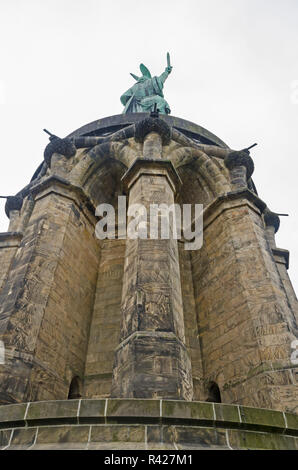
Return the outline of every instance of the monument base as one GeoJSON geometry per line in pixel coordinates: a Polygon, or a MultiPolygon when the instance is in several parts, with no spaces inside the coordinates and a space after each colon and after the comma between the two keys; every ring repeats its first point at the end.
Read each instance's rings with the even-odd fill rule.
{"type": "Polygon", "coordinates": [[[298,450],[298,415],[270,410],[233,405],[169,400],[123,399],[76,399],[74,400],[49,401],[7,405],[0,406],[0,449],[60,449],[151,450],[242,449],[259,450],[263,449],[274,450],[298,450]]]}

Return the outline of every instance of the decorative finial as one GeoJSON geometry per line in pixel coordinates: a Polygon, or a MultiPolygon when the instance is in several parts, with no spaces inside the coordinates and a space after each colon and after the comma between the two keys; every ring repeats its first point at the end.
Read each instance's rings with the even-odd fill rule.
{"type": "Polygon", "coordinates": [[[42,130],[50,136],[49,139],[51,141],[54,139],[59,139],[59,137],[53,134],[46,129],[44,129],[42,130]]]}
{"type": "Polygon", "coordinates": [[[19,196],[0,196],[0,198],[6,199],[5,209],[5,213],[9,219],[9,215],[10,211],[16,210],[20,211],[22,207],[23,202],[23,198],[19,196]]]}
{"type": "Polygon", "coordinates": [[[290,215],[288,214],[281,214],[270,211],[270,210],[267,206],[265,210],[263,213],[264,219],[266,226],[270,226],[274,227],[275,234],[279,229],[280,225],[280,221],[279,218],[280,216],[284,216],[288,217],[290,215]]]}
{"type": "Polygon", "coordinates": [[[54,153],[58,153],[68,158],[73,157],[76,152],[76,148],[73,142],[68,138],[63,139],[53,134],[46,129],[42,129],[50,136],[49,138],[50,142],[45,149],[44,154],[44,159],[49,168],[51,164],[51,158],[54,153]]]}
{"type": "Polygon", "coordinates": [[[249,151],[253,148],[259,144],[256,143],[254,144],[249,147],[242,150],[243,151],[249,153],[249,151]]]}

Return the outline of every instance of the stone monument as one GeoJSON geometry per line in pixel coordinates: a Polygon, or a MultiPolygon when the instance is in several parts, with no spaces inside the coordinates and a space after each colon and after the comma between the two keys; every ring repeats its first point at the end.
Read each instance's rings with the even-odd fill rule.
{"type": "Polygon", "coordinates": [[[132,88],[122,95],[123,113],[86,124],[63,139],[53,136],[44,153],[44,160],[29,183],[15,195],[7,199],[6,212],[10,220],[8,231],[0,234],[0,345],[4,352],[0,366],[0,448],[153,449],[193,449],[198,448],[239,449],[297,449],[298,418],[297,369],[297,300],[288,275],[289,251],[276,247],[275,234],[280,225],[279,216],[270,210],[258,194],[252,178],[254,167],[249,151],[235,151],[205,128],[172,115],[162,93],[163,84],[171,69],[169,58],[167,68],[161,76],[152,78],[147,68],[141,66],[142,76],[132,88]],[[128,205],[141,204],[147,208],[152,204],[203,204],[204,238],[202,248],[186,251],[184,238],[130,239],[122,235],[100,240],[96,237],[96,207],[106,203],[118,210],[117,201],[124,195],[128,205]]]}

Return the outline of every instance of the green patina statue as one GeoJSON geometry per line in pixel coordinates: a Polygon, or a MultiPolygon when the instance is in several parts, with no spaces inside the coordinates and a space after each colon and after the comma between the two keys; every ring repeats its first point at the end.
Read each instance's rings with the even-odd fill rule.
{"type": "Polygon", "coordinates": [[[170,114],[171,110],[167,102],[164,98],[163,92],[162,92],[165,81],[172,70],[169,53],[167,55],[167,66],[164,72],[159,76],[151,77],[150,71],[142,64],[140,65],[141,77],[131,74],[137,83],[127,90],[120,98],[121,102],[125,107],[123,111],[124,114],[131,113],[154,111],[155,105],[161,114],[170,114]]]}

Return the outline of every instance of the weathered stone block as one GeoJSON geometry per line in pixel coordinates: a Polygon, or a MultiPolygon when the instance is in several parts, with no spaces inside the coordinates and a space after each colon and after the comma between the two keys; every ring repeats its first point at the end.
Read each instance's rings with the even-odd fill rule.
{"type": "Polygon", "coordinates": [[[215,415],[215,421],[221,423],[219,424],[227,423],[230,425],[234,425],[238,427],[241,426],[239,422],[240,418],[239,414],[238,407],[233,405],[219,404],[215,403],[214,405],[215,415]]]}
{"type": "Polygon", "coordinates": [[[143,443],[137,442],[116,442],[111,443],[103,442],[104,443],[95,442],[97,443],[91,442],[88,445],[88,450],[104,450],[117,451],[121,451],[132,450],[130,451],[146,450],[146,446],[144,442],[143,443]]]}
{"type": "Polygon", "coordinates": [[[192,402],[176,401],[166,401],[162,400],[162,417],[168,419],[172,419],[174,420],[178,418],[187,420],[202,421],[213,421],[214,419],[213,405],[209,403],[192,402]]]}
{"type": "Polygon", "coordinates": [[[26,404],[15,404],[11,405],[6,405],[0,406],[0,427],[19,426],[24,426],[25,424],[24,418],[27,406],[26,404]]]}
{"type": "Polygon", "coordinates": [[[89,426],[54,426],[50,427],[39,427],[36,443],[37,445],[40,444],[66,444],[68,445],[73,444],[78,444],[83,445],[88,442],[88,439],[90,428],[89,426]]]}
{"type": "Polygon", "coordinates": [[[215,447],[221,448],[227,447],[225,431],[223,430],[212,428],[205,428],[186,426],[169,426],[164,428],[163,437],[165,442],[175,442],[178,446],[179,449],[189,449],[193,448],[194,449],[207,448],[211,449],[215,447]]]}
{"type": "Polygon", "coordinates": [[[163,437],[164,431],[166,427],[165,426],[155,425],[148,425],[147,428],[147,450],[177,450],[173,442],[165,442],[163,437]]]}
{"type": "Polygon", "coordinates": [[[137,425],[127,425],[123,426],[119,425],[101,425],[96,426],[92,426],[91,436],[90,441],[93,442],[110,442],[108,443],[117,442],[125,443],[134,442],[140,442],[144,443],[145,439],[145,426],[137,425]]]}
{"type": "Polygon", "coordinates": [[[257,425],[261,427],[265,425],[267,429],[274,429],[283,430],[285,427],[285,422],[283,414],[277,411],[264,409],[260,409],[240,406],[240,413],[242,422],[247,426],[252,424],[255,426],[257,425]]]}
{"type": "Polygon", "coordinates": [[[84,386],[85,393],[84,394],[86,398],[109,398],[111,391],[112,373],[107,374],[97,374],[85,377],[84,386]]]}
{"type": "Polygon", "coordinates": [[[29,428],[25,429],[24,428],[20,429],[15,429],[10,443],[9,450],[23,450],[27,449],[33,445],[34,444],[37,432],[37,428],[29,428]]]}
{"type": "Polygon", "coordinates": [[[163,441],[163,427],[159,425],[148,425],[147,428],[147,441],[149,444],[152,443],[162,443],[163,441]]]}
{"type": "Polygon", "coordinates": [[[8,444],[9,444],[12,432],[14,432],[14,430],[12,429],[10,430],[0,430],[0,450],[8,446],[8,444]]]}
{"type": "Polygon", "coordinates": [[[106,404],[106,400],[94,400],[90,399],[86,400],[82,399],[81,402],[79,410],[79,421],[80,423],[89,422],[102,422],[104,419],[105,408],[106,404]]]}
{"type": "Polygon", "coordinates": [[[112,397],[149,398],[178,398],[190,400],[192,396],[192,383],[190,373],[190,361],[186,350],[183,344],[170,332],[140,332],[131,337],[128,342],[122,344],[117,350],[114,371],[112,397]]]}
{"type": "Polygon", "coordinates": [[[160,402],[157,400],[138,399],[134,400],[116,399],[109,399],[107,407],[107,414],[106,414],[108,422],[120,422],[128,417],[137,417],[145,422],[149,422],[156,421],[160,416],[160,402]]]}
{"type": "Polygon", "coordinates": [[[228,434],[229,442],[230,446],[234,449],[263,450],[295,450],[298,448],[297,445],[298,440],[293,437],[276,434],[264,433],[251,431],[227,430],[228,434]]]}
{"type": "Polygon", "coordinates": [[[53,422],[76,423],[77,419],[79,400],[56,400],[58,401],[38,402],[30,403],[27,414],[27,419],[28,423],[33,424],[42,424],[50,420],[53,422]]]}
{"type": "Polygon", "coordinates": [[[298,434],[298,416],[297,414],[289,413],[285,413],[285,418],[287,427],[287,431],[285,432],[293,432],[293,431],[298,434]]]}

